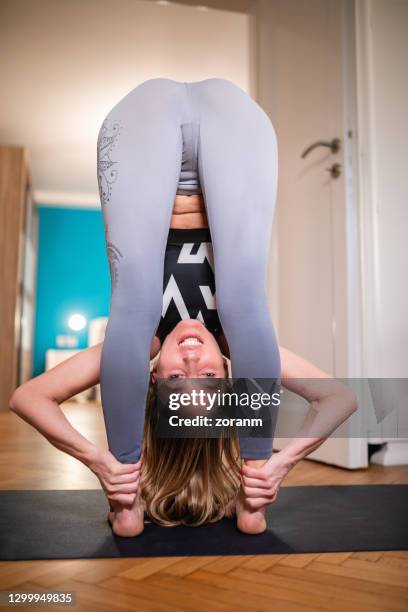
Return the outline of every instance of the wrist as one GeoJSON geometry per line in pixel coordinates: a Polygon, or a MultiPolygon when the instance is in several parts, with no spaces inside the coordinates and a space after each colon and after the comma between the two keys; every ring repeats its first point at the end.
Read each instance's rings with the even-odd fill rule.
{"type": "Polygon", "coordinates": [[[95,445],[90,443],[84,450],[78,458],[83,463],[88,467],[91,468],[92,465],[100,461],[103,456],[104,451],[95,445]]]}
{"type": "Polygon", "coordinates": [[[272,461],[275,465],[279,465],[282,469],[288,472],[296,465],[298,461],[294,454],[289,450],[283,449],[279,451],[274,453],[273,453],[269,461],[272,461]]]}

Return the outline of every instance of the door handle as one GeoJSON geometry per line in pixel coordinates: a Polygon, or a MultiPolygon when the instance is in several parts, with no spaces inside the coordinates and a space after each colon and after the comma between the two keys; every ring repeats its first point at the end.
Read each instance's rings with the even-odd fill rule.
{"type": "Polygon", "coordinates": [[[335,163],[330,167],[325,169],[328,171],[329,171],[332,178],[339,178],[337,177],[341,176],[341,164],[337,163],[335,163]]]}
{"type": "Polygon", "coordinates": [[[320,146],[330,147],[332,153],[336,153],[340,150],[341,140],[338,138],[334,138],[330,141],[318,141],[307,147],[301,155],[302,158],[304,158],[314,149],[320,146]]]}

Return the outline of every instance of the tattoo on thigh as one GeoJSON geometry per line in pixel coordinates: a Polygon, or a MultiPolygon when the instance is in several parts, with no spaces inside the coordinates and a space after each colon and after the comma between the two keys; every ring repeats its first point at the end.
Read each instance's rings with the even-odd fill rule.
{"type": "Polygon", "coordinates": [[[120,261],[123,257],[123,255],[119,248],[112,243],[107,241],[107,253],[109,264],[111,279],[111,287],[113,292],[116,287],[118,279],[119,271],[120,261]]]}
{"type": "Polygon", "coordinates": [[[102,206],[106,206],[111,199],[112,189],[112,185],[116,181],[118,174],[117,168],[115,166],[118,162],[111,158],[111,154],[117,143],[117,139],[121,131],[122,127],[120,121],[108,122],[106,119],[103,123],[98,136],[97,149],[97,161],[98,183],[100,198],[102,206]]]}

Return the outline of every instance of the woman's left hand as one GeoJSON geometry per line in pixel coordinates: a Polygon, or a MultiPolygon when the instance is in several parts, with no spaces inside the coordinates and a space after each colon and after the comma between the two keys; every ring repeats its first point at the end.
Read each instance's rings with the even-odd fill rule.
{"type": "Polygon", "coordinates": [[[292,467],[286,462],[279,458],[279,453],[275,453],[261,468],[250,466],[244,464],[241,469],[241,479],[246,503],[252,510],[256,510],[272,503],[277,499],[278,491],[282,482],[292,467]]]}

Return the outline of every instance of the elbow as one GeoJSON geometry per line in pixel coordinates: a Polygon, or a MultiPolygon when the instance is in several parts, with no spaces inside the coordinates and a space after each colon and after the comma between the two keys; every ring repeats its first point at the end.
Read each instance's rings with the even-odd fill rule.
{"type": "Polygon", "coordinates": [[[356,412],[359,408],[357,398],[354,392],[347,386],[343,384],[343,388],[340,397],[345,410],[347,413],[347,418],[349,418],[352,414],[356,412]]]}
{"type": "Polygon", "coordinates": [[[352,392],[351,392],[350,411],[350,415],[357,411],[359,407],[358,402],[356,395],[352,392]]]}
{"type": "Polygon", "coordinates": [[[335,379],[329,379],[331,388],[327,394],[327,395],[320,397],[316,404],[320,404],[320,400],[326,400],[329,406],[338,413],[339,417],[345,420],[347,419],[359,409],[358,401],[356,395],[349,386],[335,379]]]}
{"type": "Polygon", "coordinates": [[[26,390],[23,384],[15,390],[9,400],[9,409],[16,414],[20,414],[22,410],[26,396],[26,390]]]}

